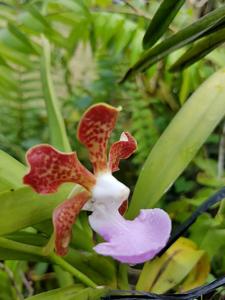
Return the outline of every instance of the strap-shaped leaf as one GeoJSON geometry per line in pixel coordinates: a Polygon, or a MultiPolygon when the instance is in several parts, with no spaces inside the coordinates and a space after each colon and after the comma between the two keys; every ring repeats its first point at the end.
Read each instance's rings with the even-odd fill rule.
{"type": "Polygon", "coordinates": [[[77,285],[79,284],[68,287],[66,287],[53,290],[41,293],[31,297],[27,298],[27,300],[40,300],[44,299],[49,300],[61,299],[68,300],[75,300],[73,299],[80,300],[88,299],[91,300],[97,300],[101,299],[101,296],[106,295],[108,290],[107,288],[100,288],[96,289],[90,288],[85,288],[85,287],[81,285],[77,285]]]}
{"type": "Polygon", "coordinates": [[[144,49],[150,48],[151,46],[155,44],[158,40],[164,33],[167,29],[170,24],[173,20],[185,1],[186,0],[164,0],[161,4],[160,6],[153,17],[145,34],[143,40],[143,45],[144,49]]]}
{"type": "Polygon", "coordinates": [[[136,216],[141,208],[148,208],[153,206],[163,195],[183,171],[210,134],[224,116],[225,112],[225,88],[224,84],[225,76],[225,69],[222,69],[210,77],[207,81],[202,84],[183,106],[174,118],[156,144],[152,150],[142,169],[136,186],[128,213],[129,218],[136,216]]]}
{"type": "Polygon", "coordinates": [[[51,75],[51,61],[50,46],[48,40],[44,37],[42,38],[43,46],[43,54],[41,60],[41,75],[43,90],[44,98],[46,105],[48,116],[50,134],[51,144],[60,150],[70,152],[71,150],[66,131],[64,123],[60,110],[58,100],[55,94],[53,83],[51,75]]]}
{"type": "Polygon", "coordinates": [[[174,72],[175,71],[180,71],[188,67],[202,58],[212,51],[225,41],[225,28],[224,28],[210,34],[203,38],[195,44],[182,55],[170,68],[170,71],[174,72]]]}
{"type": "Polygon", "coordinates": [[[213,11],[192,24],[186,27],[178,32],[172,36],[164,40],[158,44],[154,47],[146,51],[136,63],[130,68],[122,79],[121,83],[125,82],[129,77],[133,74],[138,71],[144,71],[152,65],[162,59],[167,55],[176,50],[184,46],[193,42],[202,37],[212,30],[220,25],[225,23],[225,5],[213,11]]]}

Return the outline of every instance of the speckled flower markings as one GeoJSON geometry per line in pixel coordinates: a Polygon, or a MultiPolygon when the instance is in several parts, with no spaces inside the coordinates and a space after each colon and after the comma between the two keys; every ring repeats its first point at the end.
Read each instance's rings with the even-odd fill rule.
{"type": "Polygon", "coordinates": [[[93,166],[93,174],[80,163],[75,152],[69,153],[63,153],[49,145],[37,145],[29,150],[26,157],[30,169],[28,174],[24,176],[24,183],[32,186],[37,193],[46,194],[56,192],[58,187],[63,183],[68,182],[76,183],[84,187],[85,191],[79,193],[61,203],[53,212],[53,221],[55,237],[55,250],[58,255],[67,255],[72,227],[81,209],[88,209],[92,212],[88,219],[91,227],[104,238],[105,242],[97,244],[94,248],[96,252],[102,255],[110,256],[122,262],[132,264],[141,263],[154,257],[166,244],[171,232],[171,222],[167,213],[160,209],[150,209],[142,210],[137,218],[131,221],[126,219],[122,216],[127,208],[127,200],[129,196],[129,188],[115,178],[112,173],[119,170],[119,162],[133,154],[137,147],[135,140],[129,132],[122,133],[120,140],[111,145],[108,157],[107,148],[108,141],[117,119],[119,110],[107,104],[100,103],[92,106],[82,116],[78,129],[78,139],[88,150],[90,160],[93,166]]]}

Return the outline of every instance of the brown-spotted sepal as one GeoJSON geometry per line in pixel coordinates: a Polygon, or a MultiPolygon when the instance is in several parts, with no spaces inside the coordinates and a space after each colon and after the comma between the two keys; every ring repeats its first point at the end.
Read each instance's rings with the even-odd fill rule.
{"type": "Polygon", "coordinates": [[[29,185],[34,188],[36,192],[43,194],[53,193],[57,191],[57,189],[62,183],[71,182],[78,183],[90,191],[95,184],[96,180],[93,174],[86,169],[79,161],[75,152],[69,153],[63,153],[57,150],[51,146],[43,144],[44,145],[39,145],[32,148],[27,152],[26,158],[28,163],[30,167],[30,170],[28,174],[24,176],[23,181],[24,183],[29,185]]]}
{"type": "Polygon", "coordinates": [[[72,227],[81,209],[84,205],[90,198],[90,194],[86,191],[85,191],[78,194],[71,198],[66,200],[57,207],[56,208],[53,213],[53,221],[55,240],[55,250],[58,255],[62,256],[66,255],[68,251],[68,247],[71,237],[72,227]]]}
{"type": "Polygon", "coordinates": [[[103,171],[107,169],[107,153],[106,155],[107,147],[107,143],[111,133],[115,125],[119,110],[109,105],[105,104],[96,104],[89,108],[84,114],[81,119],[78,129],[77,135],[80,142],[86,146],[89,152],[89,156],[95,173],[103,171]]]}
{"type": "Polygon", "coordinates": [[[137,148],[137,143],[133,136],[129,133],[127,132],[123,132],[119,141],[111,145],[109,156],[109,167],[112,173],[118,170],[119,170],[119,163],[121,159],[126,159],[132,155],[135,151],[137,148]]]}

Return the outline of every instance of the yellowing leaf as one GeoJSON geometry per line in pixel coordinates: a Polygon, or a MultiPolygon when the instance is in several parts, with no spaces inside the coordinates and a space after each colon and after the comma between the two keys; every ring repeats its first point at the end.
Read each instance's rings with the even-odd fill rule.
{"type": "Polygon", "coordinates": [[[201,258],[194,268],[187,277],[179,289],[180,292],[184,292],[195,288],[204,284],[207,278],[210,271],[210,263],[208,255],[205,253],[201,258]]]}
{"type": "Polygon", "coordinates": [[[150,291],[156,293],[164,293],[175,287],[181,283],[185,278],[197,265],[205,254],[204,250],[198,250],[196,244],[190,240],[185,238],[181,238],[169,248],[166,253],[150,262],[146,263],[141,274],[136,288],[139,290],[150,291]]]}

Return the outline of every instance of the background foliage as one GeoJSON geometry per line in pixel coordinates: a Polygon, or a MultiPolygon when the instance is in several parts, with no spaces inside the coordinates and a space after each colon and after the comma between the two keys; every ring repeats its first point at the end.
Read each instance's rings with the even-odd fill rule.
{"type": "MultiPolygon", "coordinates": [[[[0,2],[0,147],[2,151],[0,158],[0,240],[0,259],[5,262],[0,264],[0,299],[22,299],[22,297],[39,298],[32,295],[58,288],[62,288],[39,297],[53,300],[56,294],[64,299],[98,299],[105,291],[91,290],[80,285],[73,277],[58,266],[55,257],[45,258],[39,253],[39,248],[46,244],[52,229],[50,220],[52,210],[72,187],[66,185],[55,195],[50,195],[45,203],[41,197],[22,185],[21,179],[25,171],[25,153],[28,148],[39,143],[51,143],[62,150],[76,149],[82,161],[88,166],[87,154],[76,140],[76,129],[80,116],[89,105],[99,102],[106,102],[123,108],[112,139],[117,140],[122,130],[129,130],[138,141],[138,152],[129,160],[123,162],[117,177],[131,188],[134,193],[128,216],[134,216],[141,207],[160,206],[169,212],[175,227],[186,219],[202,201],[224,185],[225,124],[223,119],[224,113],[224,77],[225,57],[224,46],[225,10],[224,1],[176,1],[176,9],[172,1],[138,1],[76,0],[20,1],[9,0],[0,2]],[[159,173],[161,160],[169,167],[163,175],[159,173]],[[187,153],[176,170],[182,148],[187,153]],[[22,243],[30,244],[30,253],[20,247],[22,243]],[[7,241],[19,242],[10,250],[7,241]],[[148,187],[150,193],[141,194],[148,187]],[[213,75],[220,67],[224,70],[213,75]],[[146,173],[141,172],[144,162],[146,173]],[[214,89],[221,80],[219,90],[214,89]],[[187,104],[191,108],[187,116],[187,104]],[[161,136],[167,127],[167,135],[161,136]],[[209,114],[215,107],[218,111],[209,114]],[[197,141],[192,141],[190,136],[195,137],[197,141]],[[153,197],[161,189],[161,194],[153,197]],[[168,124],[172,134],[169,136],[168,124]],[[189,128],[190,135],[185,136],[189,128]],[[164,190],[170,187],[166,195],[164,190]]],[[[137,285],[137,289],[156,292],[184,291],[210,281],[223,275],[225,271],[224,251],[225,247],[224,202],[220,207],[203,214],[191,228],[186,239],[179,241],[163,256],[145,264],[142,273],[140,267],[129,267],[128,272],[131,285],[127,285],[126,270],[110,259],[98,256],[92,252],[93,241],[92,233],[87,225],[86,214],[82,215],[74,229],[72,248],[66,261],[85,274],[96,283],[114,288],[129,288],[137,285]],[[158,282],[153,281],[167,261],[167,269],[158,282]],[[168,263],[168,259],[171,255],[175,258],[168,263]],[[176,256],[177,249],[183,253],[176,256]]]]}

